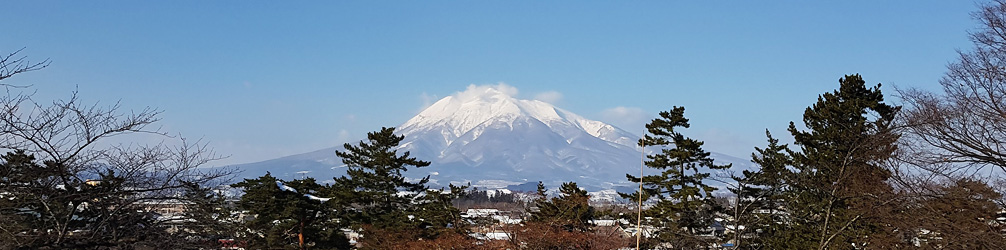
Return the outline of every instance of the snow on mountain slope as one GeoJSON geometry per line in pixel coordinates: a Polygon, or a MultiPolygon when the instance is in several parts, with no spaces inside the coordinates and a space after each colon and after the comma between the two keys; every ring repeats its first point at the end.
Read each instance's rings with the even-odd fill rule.
{"type": "Polygon", "coordinates": [[[638,166],[638,152],[635,146],[636,136],[610,125],[588,119],[541,101],[517,99],[497,87],[472,85],[464,91],[441,99],[399,127],[398,133],[406,136],[400,150],[409,151],[418,158],[432,161],[431,170],[440,173],[439,179],[449,179],[460,182],[493,179],[518,182],[527,181],[573,181],[595,187],[605,187],[624,180],[624,173],[638,166]]]}
{"type": "Polygon", "coordinates": [[[504,124],[512,128],[513,122],[523,118],[529,118],[540,122],[556,132],[566,137],[576,136],[576,132],[584,132],[593,137],[600,138],[606,141],[630,147],[635,147],[634,135],[612,126],[598,121],[589,120],[570,112],[555,107],[545,102],[534,100],[522,100],[512,97],[500,89],[488,86],[476,86],[472,85],[465,91],[444,98],[436,102],[417,115],[398,127],[401,134],[412,134],[436,132],[443,138],[443,143],[448,144],[465,134],[474,132],[473,136],[478,137],[488,124],[504,124]]]}
{"type": "MultiPolygon", "coordinates": [[[[514,98],[515,90],[505,85],[489,86],[473,86],[440,100],[396,128],[396,133],[406,136],[398,150],[402,152],[408,151],[418,159],[433,162],[430,166],[405,172],[406,177],[414,179],[430,176],[432,185],[445,186],[449,183],[470,183],[481,188],[501,189],[510,186],[525,186],[542,181],[549,187],[558,187],[561,182],[577,182],[580,186],[592,191],[609,189],[630,190],[634,184],[626,182],[625,173],[639,174],[640,152],[636,144],[637,136],[605,123],[591,120],[541,101],[514,98]]],[[[251,178],[263,175],[267,171],[280,178],[288,179],[310,176],[323,182],[345,173],[345,168],[334,152],[342,147],[336,147],[266,161],[235,166],[245,172],[240,177],[251,178]]],[[[748,169],[749,161],[713,153],[718,162],[734,162],[736,169],[748,169]]]]}

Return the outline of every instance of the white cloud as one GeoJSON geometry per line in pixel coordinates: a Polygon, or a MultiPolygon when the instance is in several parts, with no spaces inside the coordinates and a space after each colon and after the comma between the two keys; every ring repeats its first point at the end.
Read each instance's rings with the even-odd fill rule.
{"type": "MultiPolygon", "coordinates": [[[[456,92],[449,96],[457,100],[476,100],[487,97],[496,95],[499,93],[512,97],[516,97],[519,92],[517,88],[502,82],[494,84],[485,84],[481,85],[471,84],[467,86],[465,90],[456,92]]],[[[441,97],[424,92],[418,96],[420,103],[420,107],[415,112],[416,114],[420,113],[442,99],[441,97]]]]}
{"type": "Polygon", "coordinates": [[[513,97],[517,96],[519,92],[517,88],[509,85],[503,82],[499,82],[494,86],[490,85],[490,87],[494,87],[497,90],[501,91],[501,92],[510,96],[513,97]]]}
{"type": "Polygon", "coordinates": [[[601,120],[634,134],[642,133],[646,123],[650,120],[650,116],[643,110],[637,107],[626,107],[621,106],[607,109],[601,111],[601,120]]]}
{"type": "Polygon", "coordinates": [[[495,90],[504,94],[512,97],[516,97],[519,92],[517,88],[506,84],[506,83],[501,82],[494,85],[478,85],[472,84],[467,87],[465,91],[458,92],[453,95],[456,98],[463,100],[468,100],[481,97],[482,96],[491,90],[495,90]]]}
{"type": "Polygon", "coordinates": [[[537,100],[548,103],[555,104],[560,101],[563,97],[563,96],[560,92],[554,91],[545,91],[547,92],[542,92],[535,95],[534,99],[537,100]]]}
{"type": "Polygon", "coordinates": [[[430,106],[439,99],[436,95],[431,95],[425,92],[422,92],[419,97],[421,102],[421,106],[417,112],[417,113],[421,112],[430,106]]]}

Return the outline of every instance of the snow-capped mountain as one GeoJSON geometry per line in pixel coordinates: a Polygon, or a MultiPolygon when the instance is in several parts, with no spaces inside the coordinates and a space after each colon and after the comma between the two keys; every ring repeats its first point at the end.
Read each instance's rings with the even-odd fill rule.
{"type": "MultiPolygon", "coordinates": [[[[625,173],[639,174],[640,150],[635,144],[638,137],[614,126],[585,118],[542,101],[518,99],[504,86],[472,86],[465,90],[439,100],[409,120],[397,127],[396,134],[405,135],[398,152],[408,151],[417,159],[433,162],[429,167],[409,170],[404,174],[410,178],[431,177],[431,184],[445,186],[449,183],[463,184],[470,183],[483,189],[499,189],[524,190],[541,180],[552,189],[562,182],[574,181],[590,191],[617,189],[630,192],[634,185],[626,181],[625,173]]],[[[345,168],[334,154],[341,146],[260,162],[235,166],[244,171],[243,177],[252,178],[269,171],[279,178],[295,178],[311,176],[323,181],[344,174],[345,168]]],[[[737,163],[746,161],[713,153],[716,160],[737,163]]]]}
{"type": "Polygon", "coordinates": [[[638,168],[639,152],[635,144],[636,136],[610,125],[598,121],[590,120],[542,101],[518,99],[496,88],[471,86],[465,91],[443,98],[400,126],[397,132],[406,136],[399,150],[412,152],[417,158],[434,162],[427,170],[440,174],[434,178],[455,181],[470,181],[475,184],[484,180],[495,180],[501,183],[508,183],[573,181],[595,187],[611,186],[612,182],[623,181],[626,171],[638,168]]]}

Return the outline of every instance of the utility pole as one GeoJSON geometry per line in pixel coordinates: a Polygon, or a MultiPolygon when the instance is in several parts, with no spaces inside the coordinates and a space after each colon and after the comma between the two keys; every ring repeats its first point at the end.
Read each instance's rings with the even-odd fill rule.
{"type": "MultiPolygon", "coordinates": [[[[643,170],[645,163],[645,140],[640,140],[641,152],[641,159],[639,181],[639,194],[637,210],[637,229],[636,233],[637,235],[636,250],[640,250],[641,236],[642,236],[641,223],[642,198],[643,196],[643,170]]],[[[644,129],[643,133],[644,139],[646,132],[644,129]]]]}

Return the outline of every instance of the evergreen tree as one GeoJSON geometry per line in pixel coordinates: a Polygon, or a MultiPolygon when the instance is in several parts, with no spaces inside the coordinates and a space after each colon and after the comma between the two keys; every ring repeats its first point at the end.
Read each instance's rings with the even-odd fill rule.
{"type": "MultiPolygon", "coordinates": [[[[703,142],[686,137],[674,128],[689,128],[689,122],[684,116],[684,107],[675,107],[671,110],[660,112],[660,116],[646,125],[647,133],[639,142],[642,146],[660,148],[659,153],[647,155],[646,167],[663,171],[658,175],[648,175],[641,178],[626,174],[629,181],[636,182],[643,181],[643,200],[655,198],[658,202],[645,212],[647,217],[652,217],[658,228],[657,236],[660,241],[668,243],[676,248],[693,248],[707,244],[714,240],[699,235],[707,232],[708,228],[714,225],[714,215],[721,207],[712,200],[712,193],[716,188],[703,183],[710,175],[699,170],[714,170],[730,168],[730,165],[715,165],[709,153],[702,149],[703,142]]],[[[635,200],[639,193],[621,195],[635,200]]]]}
{"type": "Polygon", "coordinates": [[[73,248],[132,247],[143,246],[163,240],[168,236],[153,214],[148,213],[135,201],[145,197],[134,195],[129,195],[131,191],[122,175],[110,169],[90,175],[93,180],[84,180],[71,174],[54,161],[44,161],[39,165],[34,156],[19,149],[1,156],[3,162],[0,166],[0,195],[0,217],[4,222],[0,246],[7,248],[73,248]],[[72,234],[61,232],[77,232],[72,234]]]}
{"type": "Polygon", "coordinates": [[[535,200],[535,204],[539,211],[531,212],[531,220],[537,222],[541,222],[570,231],[586,232],[590,230],[591,222],[594,218],[594,208],[589,205],[589,197],[586,190],[580,189],[575,182],[571,182],[563,183],[560,188],[560,196],[549,199],[545,194],[546,190],[540,181],[537,192],[540,197],[535,200]]]}
{"type": "Polygon", "coordinates": [[[443,188],[437,190],[427,190],[413,216],[420,219],[418,227],[422,229],[420,237],[431,239],[440,236],[441,231],[448,230],[454,233],[462,233],[467,234],[467,230],[464,226],[467,222],[461,216],[459,209],[452,204],[458,198],[466,195],[466,189],[470,186],[456,186],[450,183],[447,190],[443,188]]]}
{"type": "Polygon", "coordinates": [[[792,165],[791,152],[785,144],[780,145],[778,139],[773,138],[770,132],[766,130],[766,135],[768,139],[768,146],[763,149],[755,147],[756,152],[752,154],[752,162],[759,167],[756,171],[744,170],[741,176],[732,178],[738,183],[731,190],[737,197],[733,210],[736,228],[733,237],[734,244],[740,249],[780,249],[785,242],[775,242],[784,229],[782,224],[785,220],[786,196],[786,180],[792,174],[787,167],[792,165]]]}
{"type": "Polygon", "coordinates": [[[57,188],[58,180],[50,169],[36,163],[33,155],[26,154],[22,149],[14,152],[7,152],[2,157],[2,166],[0,166],[0,221],[4,222],[4,232],[0,236],[0,248],[9,249],[20,247],[38,247],[45,239],[40,235],[44,233],[34,229],[53,227],[50,216],[36,216],[37,214],[47,212],[43,200],[61,193],[57,188]],[[21,235],[17,232],[28,232],[21,235]]]}
{"type": "Polygon", "coordinates": [[[227,197],[211,188],[201,186],[196,183],[185,183],[184,193],[180,200],[188,203],[182,215],[183,219],[183,229],[178,231],[179,237],[185,239],[186,248],[196,248],[217,247],[221,246],[219,240],[233,240],[237,237],[239,230],[239,217],[232,205],[228,202],[227,197]]]}
{"type": "Polygon", "coordinates": [[[367,141],[361,141],[358,145],[344,144],[345,151],[335,152],[348,167],[346,175],[336,178],[332,195],[345,209],[342,216],[357,230],[365,226],[387,231],[392,234],[396,230],[420,230],[425,231],[416,235],[420,237],[431,237],[439,231],[460,218],[460,212],[449,203],[463,194],[464,187],[453,187],[450,193],[439,191],[429,191],[427,186],[429,175],[415,182],[408,181],[402,174],[412,168],[426,167],[431,163],[411,157],[409,152],[398,154],[397,147],[404,137],[394,134],[394,128],[383,128],[379,131],[368,133],[367,141]]]}
{"type": "Polygon", "coordinates": [[[238,204],[241,209],[254,217],[246,222],[245,226],[249,231],[246,239],[250,248],[261,249],[302,249],[308,247],[312,249],[349,249],[350,245],[341,230],[344,225],[332,214],[336,211],[325,201],[311,198],[325,192],[328,187],[317,184],[313,178],[283,182],[268,174],[255,179],[247,179],[231,186],[238,188],[242,188],[245,192],[238,204]]]}
{"type": "Polygon", "coordinates": [[[879,86],[867,88],[860,75],[848,75],[840,79],[839,90],[819,96],[817,103],[805,110],[803,121],[807,131],[800,131],[792,121],[788,128],[800,150],[791,154],[794,162],[794,173],[788,181],[788,191],[791,198],[788,206],[793,220],[789,225],[788,235],[782,236],[792,244],[785,248],[847,249],[866,246],[871,241],[892,238],[882,235],[891,232],[879,218],[893,201],[893,188],[886,182],[892,173],[880,164],[892,156],[898,135],[891,131],[891,123],[900,108],[885,104],[879,86]]]}

